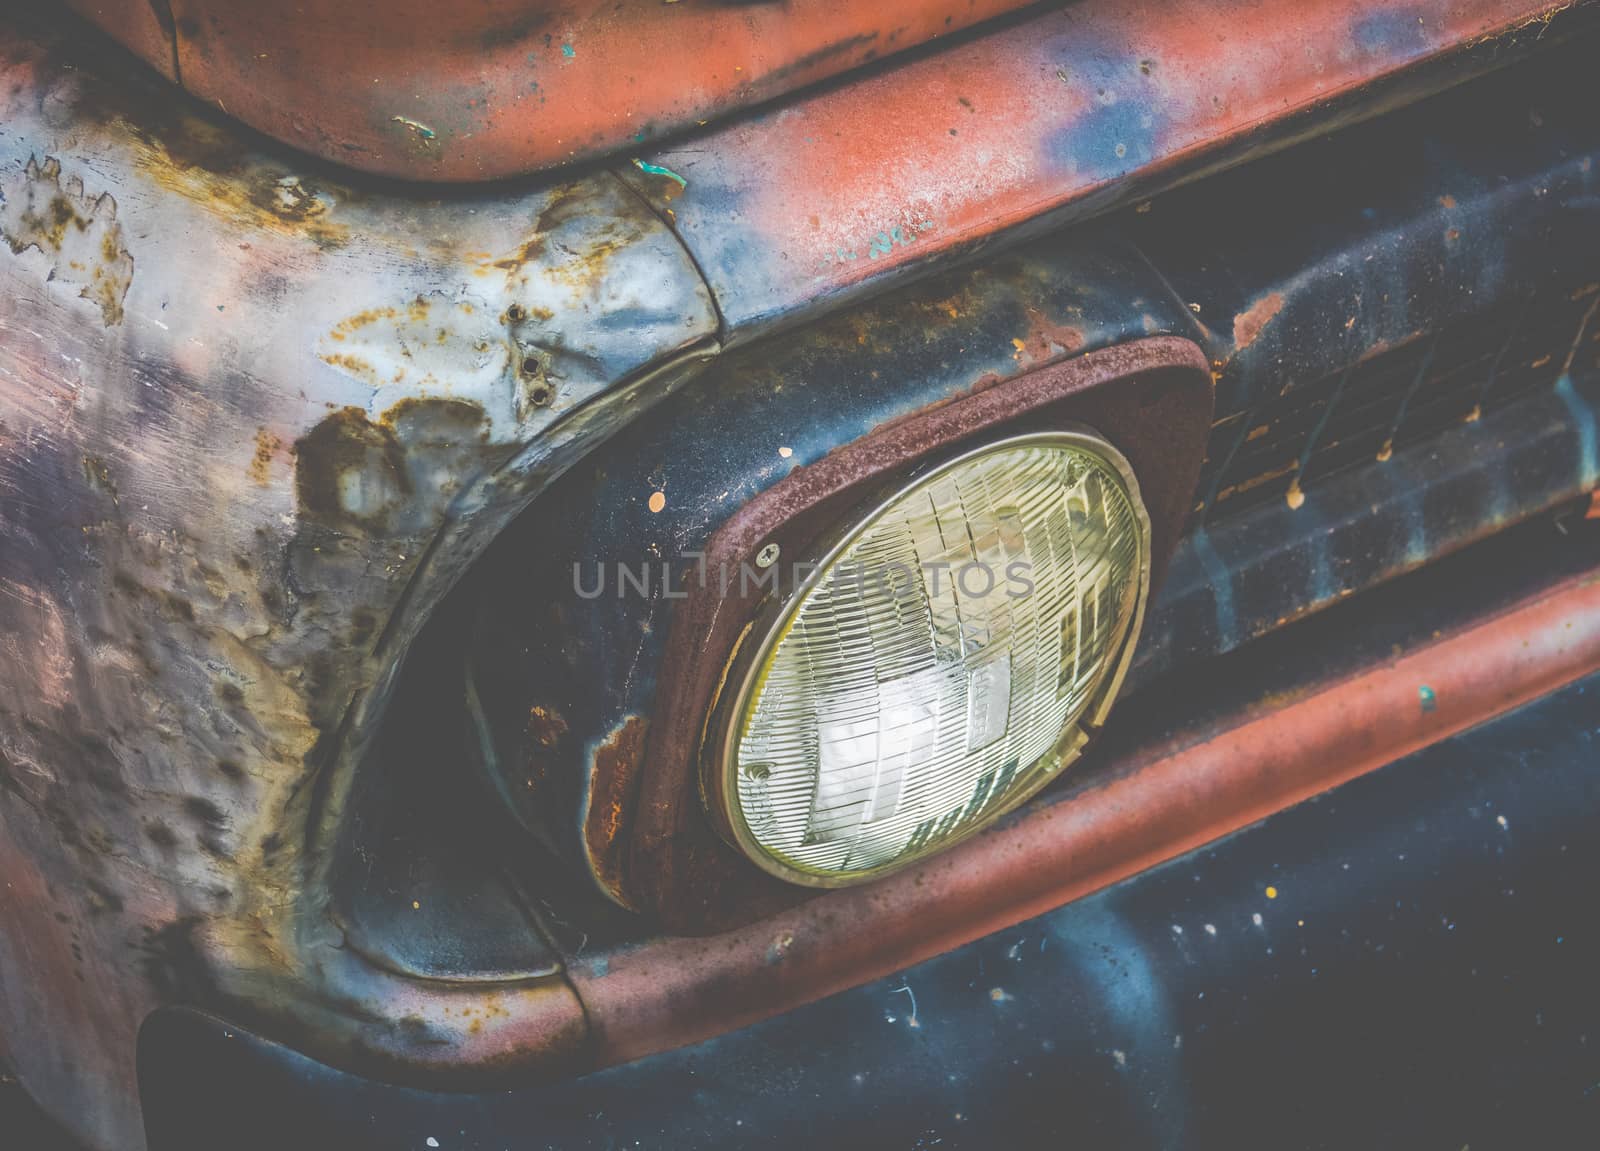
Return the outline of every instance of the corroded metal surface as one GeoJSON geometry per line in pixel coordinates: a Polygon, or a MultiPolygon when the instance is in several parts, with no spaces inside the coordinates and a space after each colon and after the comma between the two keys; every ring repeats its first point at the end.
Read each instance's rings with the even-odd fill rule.
{"type": "Polygon", "coordinates": [[[1555,14],[1574,5],[1543,0],[1429,0],[1396,4],[1359,0],[1169,0],[1084,0],[924,58],[645,156],[677,179],[626,166],[618,171],[669,212],[706,273],[729,327],[741,338],[815,309],[820,298],[837,302],[931,257],[966,252],[1021,224],[1037,229],[1103,210],[1113,202],[1460,81],[1530,45],[1548,40],[1555,14]],[[1363,88],[1404,75],[1403,83],[1368,93],[1363,88]]]}
{"type": "Polygon", "coordinates": [[[69,0],[72,5],[199,96],[290,144],[359,169],[407,179],[470,181],[514,175],[641,144],[923,44],[1024,5],[1028,0],[794,0],[782,4],[695,0],[481,0],[472,4],[416,0],[302,0],[293,4],[223,0],[69,0]]]}
{"type": "MultiPolygon", "coordinates": [[[[187,116],[159,85],[98,78],[104,66],[30,33],[0,47],[0,539],[0,867],[4,867],[0,1047],[33,1092],[100,1141],[133,1130],[132,1029],[154,1003],[200,1000],[331,1059],[406,1078],[525,1071],[576,1057],[592,1020],[559,976],[499,988],[413,981],[367,964],[320,905],[357,776],[383,771],[373,739],[411,639],[435,602],[501,527],[579,454],[669,390],[716,348],[718,318],[699,272],[661,218],[675,221],[720,294],[735,338],[831,305],[930,255],[954,254],[1038,212],[1041,227],[1147,185],[1256,148],[1255,125],[1470,41],[1471,67],[1494,62],[1507,39],[1534,40],[1550,7],[1482,1],[1374,17],[1372,4],[1268,9],[1247,39],[1219,18],[1244,2],[1130,6],[1086,1],[1063,14],[1060,36],[972,42],[930,79],[923,61],[709,137],[703,161],[678,152],[621,171],[663,214],[658,219],[613,171],[558,185],[407,194],[362,185],[289,155],[252,151],[221,118],[187,116]],[[944,100],[967,118],[866,146],[944,100]],[[1110,49],[1086,35],[1097,12],[1123,35],[1110,49]],[[1206,111],[1228,45],[1240,62],[1206,111]],[[949,215],[910,213],[909,187],[949,215]]],[[[1269,294],[1201,322],[1131,248],[1079,251],[1070,277],[1028,261],[896,302],[878,318],[838,315],[791,355],[804,369],[831,369],[862,404],[818,419],[815,407],[714,450],[743,453],[740,482],[695,511],[704,528],[784,471],[889,418],[1091,348],[1159,331],[1214,338],[1216,360],[1264,363],[1302,304],[1269,294]],[[872,362],[926,371],[923,389],[886,395],[872,362]]],[[[585,702],[521,719],[535,746],[608,753],[622,776],[637,768],[644,724],[625,702],[653,688],[654,604],[643,620],[597,608],[590,624],[634,628],[604,659],[613,676],[594,695],[615,721],[590,743],[585,702]]],[[[676,1007],[640,992],[652,962],[685,959],[672,978],[692,981],[714,968],[688,943],[629,960],[614,992],[597,990],[602,954],[583,977],[610,1059],[693,1032],[676,1011],[720,992],[702,982],[676,1007]],[[635,1049],[622,1019],[641,1010],[635,1049]]],[[[775,968],[729,977],[724,1024],[854,979],[841,965],[789,981],[787,959],[806,937],[782,931],[726,954],[775,968]]],[[[663,479],[632,502],[646,524],[685,492],[664,459],[649,461],[663,479]]],[[[1362,339],[1390,339],[1407,318],[1388,311],[1362,339]]],[[[775,361],[754,382],[796,390],[775,361]]],[[[426,142],[412,116],[384,128],[426,142]]],[[[1466,74],[1440,69],[1423,86],[1466,74]]]]}
{"type": "Polygon", "coordinates": [[[317,906],[348,790],[410,639],[434,603],[493,534],[573,458],[667,390],[711,345],[716,318],[702,281],[669,231],[609,174],[540,190],[493,189],[446,198],[403,196],[343,185],[287,156],[254,151],[222,120],[179,113],[162,85],[25,28],[28,18],[12,10],[0,73],[0,519],[0,931],[0,1045],[28,1089],[101,1145],[124,1147],[139,1128],[132,1080],[134,1029],[153,1002],[211,997],[334,1047],[395,1054],[480,1049],[486,1062],[530,1049],[554,1057],[578,1039],[582,1014],[560,979],[483,994],[406,983],[362,966],[317,906]]]}

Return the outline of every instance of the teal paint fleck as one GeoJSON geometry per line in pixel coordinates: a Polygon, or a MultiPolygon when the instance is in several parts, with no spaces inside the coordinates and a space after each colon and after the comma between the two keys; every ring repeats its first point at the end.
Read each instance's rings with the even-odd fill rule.
{"type": "Polygon", "coordinates": [[[648,174],[666,177],[678,183],[680,187],[686,189],[687,183],[683,177],[670,169],[635,158],[632,162],[642,171],[648,174]]]}
{"type": "Polygon", "coordinates": [[[1419,688],[1419,698],[1422,711],[1426,713],[1436,711],[1436,694],[1432,688],[1422,684],[1419,688]]]}
{"type": "Polygon", "coordinates": [[[390,118],[391,122],[398,123],[415,133],[424,140],[430,141],[436,139],[436,134],[432,129],[417,121],[397,115],[390,118]]]}
{"type": "Polygon", "coordinates": [[[895,245],[906,246],[910,241],[906,238],[903,228],[896,226],[887,232],[881,232],[874,238],[869,250],[869,257],[876,260],[882,256],[890,254],[895,245]]]}
{"type": "Polygon", "coordinates": [[[571,58],[575,57],[575,47],[570,43],[564,43],[561,48],[562,55],[566,58],[571,58]]]}
{"type": "MultiPolygon", "coordinates": [[[[908,247],[922,235],[936,227],[931,220],[924,219],[905,226],[895,226],[873,236],[866,248],[866,257],[875,260],[892,254],[896,248],[908,247]]],[[[840,247],[833,254],[823,257],[818,267],[820,273],[831,266],[859,259],[858,250],[840,247]]]]}

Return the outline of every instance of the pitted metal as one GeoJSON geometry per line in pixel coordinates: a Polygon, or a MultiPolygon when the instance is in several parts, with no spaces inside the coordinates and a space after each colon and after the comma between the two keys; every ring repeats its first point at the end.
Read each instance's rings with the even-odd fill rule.
{"type": "Polygon", "coordinates": [[[7,876],[0,1042],[28,1088],[100,1143],[126,1147],[139,1126],[132,1080],[134,1030],[154,1003],[216,996],[333,1042],[425,1048],[431,1041],[564,1048],[582,1017],[561,980],[513,992],[541,1002],[497,1014],[481,996],[463,1005],[362,968],[315,905],[353,779],[411,639],[441,595],[508,521],[573,459],[667,391],[715,347],[716,314],[698,272],[666,227],[609,173],[553,186],[403,194],[344,184],[196,109],[122,62],[79,50],[12,10],[0,103],[0,513],[0,854],[7,876]]]}

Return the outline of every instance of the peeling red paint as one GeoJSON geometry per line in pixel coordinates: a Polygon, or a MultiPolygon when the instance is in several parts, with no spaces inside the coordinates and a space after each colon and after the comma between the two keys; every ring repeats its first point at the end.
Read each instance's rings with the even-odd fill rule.
{"type": "Polygon", "coordinates": [[[661,206],[661,193],[671,190],[675,225],[698,258],[731,328],[760,326],[944,254],[963,252],[1012,228],[1056,226],[1181,180],[1289,144],[1331,124],[1376,114],[1500,64],[1560,34],[1544,21],[1569,4],[1539,0],[1424,0],[1402,6],[1378,0],[1164,0],[1160,3],[1078,0],[932,54],[789,103],[782,114],[738,121],[693,140],[656,149],[645,158],[684,177],[687,190],[626,165],[617,172],[661,206]]]}
{"type": "Polygon", "coordinates": [[[71,0],[71,5],[204,100],[278,138],[352,167],[403,178],[437,180],[493,179],[613,152],[748,107],[1023,7],[1026,0],[859,0],[789,0],[785,4],[667,3],[655,0],[623,6],[600,0],[481,0],[473,4],[441,4],[433,0],[303,0],[292,5],[231,0],[71,0]]]}

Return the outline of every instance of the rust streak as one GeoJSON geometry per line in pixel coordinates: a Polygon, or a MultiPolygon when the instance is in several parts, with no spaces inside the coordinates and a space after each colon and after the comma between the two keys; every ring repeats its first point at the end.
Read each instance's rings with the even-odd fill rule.
{"type": "Polygon", "coordinates": [[[625,814],[636,797],[640,765],[643,760],[648,722],[636,715],[616,729],[594,754],[588,808],[584,823],[584,838],[596,878],[620,902],[626,902],[624,876],[625,814]]]}
{"type": "Polygon", "coordinates": [[[1236,351],[1242,351],[1254,343],[1269,323],[1278,316],[1284,306],[1284,300],[1281,294],[1275,292],[1262,297],[1234,318],[1233,335],[1236,351]]]}

